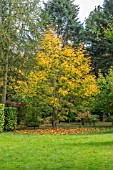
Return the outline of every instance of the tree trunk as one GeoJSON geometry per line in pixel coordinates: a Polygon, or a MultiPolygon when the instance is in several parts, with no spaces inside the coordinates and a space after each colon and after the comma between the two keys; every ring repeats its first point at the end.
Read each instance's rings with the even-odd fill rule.
{"type": "Polygon", "coordinates": [[[102,121],[105,122],[106,116],[104,112],[103,115],[102,121]]]}
{"type": "Polygon", "coordinates": [[[54,127],[55,129],[58,128],[58,122],[57,111],[54,107],[53,109],[52,122],[53,129],[54,127]]]}
{"type": "Polygon", "coordinates": [[[57,121],[53,120],[53,125],[52,123],[54,129],[55,127],[56,129],[56,122],[57,121]]]}
{"type": "Polygon", "coordinates": [[[6,56],[4,64],[3,78],[3,85],[2,98],[2,104],[5,104],[6,102],[7,86],[7,82],[8,68],[8,54],[6,54],[6,56]]]}
{"type": "Polygon", "coordinates": [[[81,119],[82,125],[86,124],[85,123],[84,119],[81,119]]]}
{"type": "Polygon", "coordinates": [[[98,73],[97,62],[95,60],[94,65],[94,72],[96,77],[98,77],[98,73]]]}
{"type": "Polygon", "coordinates": [[[54,129],[57,129],[58,127],[58,120],[53,120],[52,125],[54,129]]]}

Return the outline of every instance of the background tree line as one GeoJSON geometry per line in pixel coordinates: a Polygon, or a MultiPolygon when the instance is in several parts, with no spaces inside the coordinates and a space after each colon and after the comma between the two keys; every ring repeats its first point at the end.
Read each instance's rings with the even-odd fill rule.
{"type": "Polygon", "coordinates": [[[79,10],[79,6],[75,5],[74,0],[50,0],[42,6],[40,5],[40,1],[33,0],[25,1],[21,1],[1,0],[0,5],[1,10],[0,23],[1,30],[0,33],[0,53],[1,51],[0,60],[0,93],[1,103],[8,105],[14,105],[18,108],[19,103],[26,105],[33,106],[37,108],[36,114],[32,117],[29,118],[42,121],[42,117],[48,117],[52,122],[54,127],[59,119],[63,120],[70,117],[75,119],[76,116],[82,113],[90,113],[102,115],[105,113],[108,116],[113,113],[113,103],[112,105],[113,91],[112,87],[113,81],[113,68],[112,70],[113,62],[113,12],[112,8],[113,4],[113,0],[104,0],[103,7],[97,6],[90,14],[88,18],[84,21],[84,25],[79,20],[78,16],[79,10]]]}

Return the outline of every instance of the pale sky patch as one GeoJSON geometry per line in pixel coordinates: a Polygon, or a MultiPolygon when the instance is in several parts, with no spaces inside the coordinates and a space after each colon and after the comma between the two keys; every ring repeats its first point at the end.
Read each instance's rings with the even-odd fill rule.
{"type": "Polygon", "coordinates": [[[96,5],[97,7],[98,5],[102,6],[104,0],[75,0],[75,4],[79,5],[80,9],[79,11],[79,15],[80,21],[82,21],[83,22],[85,18],[87,18],[89,16],[90,12],[94,10],[96,5]]]}

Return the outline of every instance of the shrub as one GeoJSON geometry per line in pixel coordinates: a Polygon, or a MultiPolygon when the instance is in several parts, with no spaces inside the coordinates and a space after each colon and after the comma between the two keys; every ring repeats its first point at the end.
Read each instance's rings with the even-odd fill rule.
{"type": "Polygon", "coordinates": [[[6,107],[4,111],[5,111],[5,121],[4,130],[8,131],[13,130],[15,130],[17,127],[17,109],[13,107],[6,107]]]}
{"type": "Polygon", "coordinates": [[[90,124],[91,126],[91,124],[95,125],[95,124],[99,119],[99,115],[91,115],[87,118],[89,119],[87,120],[90,124]]]}
{"type": "Polygon", "coordinates": [[[91,126],[92,122],[94,126],[95,124],[99,119],[99,116],[97,115],[93,115],[88,112],[84,113],[78,113],[77,118],[76,116],[76,120],[81,122],[83,126],[85,123],[86,122],[90,123],[91,126]]]}
{"type": "Polygon", "coordinates": [[[113,115],[110,115],[109,113],[108,120],[108,121],[112,122],[112,128],[113,126],[113,115]]]}
{"type": "Polygon", "coordinates": [[[86,113],[78,113],[76,119],[75,117],[76,121],[80,121],[82,124],[83,126],[85,123],[85,121],[86,123],[90,115],[87,111],[86,113]]]}
{"type": "Polygon", "coordinates": [[[4,104],[0,104],[0,132],[2,132],[4,128],[4,104]]]}
{"type": "Polygon", "coordinates": [[[38,127],[39,129],[40,124],[44,123],[43,122],[42,114],[38,112],[38,108],[37,107],[27,106],[24,108],[26,113],[25,112],[26,117],[25,115],[26,121],[26,125],[28,126],[35,127],[33,128],[38,127]]]}

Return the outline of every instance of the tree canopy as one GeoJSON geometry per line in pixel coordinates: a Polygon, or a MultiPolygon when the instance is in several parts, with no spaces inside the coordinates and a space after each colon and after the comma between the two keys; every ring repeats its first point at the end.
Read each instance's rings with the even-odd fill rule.
{"type": "Polygon", "coordinates": [[[12,77],[16,78],[15,79],[15,80],[20,78],[20,80],[23,76],[19,70],[21,70],[21,71],[27,67],[31,68],[30,67],[32,62],[33,64],[33,55],[36,51],[36,45],[39,38],[38,24],[39,8],[38,1],[34,0],[35,1],[28,0],[27,2],[17,1],[4,0],[0,2],[1,16],[1,20],[0,25],[1,29],[0,34],[0,50],[1,54],[0,59],[0,63],[2,67],[0,76],[3,77],[2,98],[2,103],[5,103],[8,96],[7,91],[7,85],[9,81],[11,81],[12,77]]]}
{"type": "Polygon", "coordinates": [[[59,38],[55,37],[52,30],[45,32],[39,44],[39,49],[36,55],[37,64],[35,67],[35,71],[30,73],[28,76],[29,77],[28,82],[18,82],[18,87],[15,89],[17,93],[16,95],[20,95],[25,98],[28,97],[32,97],[36,101],[38,101],[39,106],[43,102],[46,107],[48,106],[48,112],[52,111],[52,119],[54,123],[58,120],[64,115],[69,113],[70,110],[78,111],[88,110],[90,99],[91,101],[98,91],[96,84],[95,76],[90,73],[91,69],[90,64],[90,57],[85,57],[84,50],[81,44],[76,51],[70,45],[63,47],[63,45],[59,38]],[[69,108],[71,104],[72,108],[69,108]]]}

